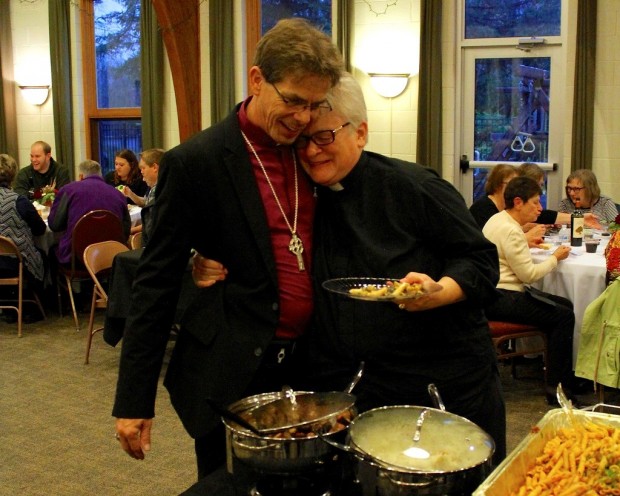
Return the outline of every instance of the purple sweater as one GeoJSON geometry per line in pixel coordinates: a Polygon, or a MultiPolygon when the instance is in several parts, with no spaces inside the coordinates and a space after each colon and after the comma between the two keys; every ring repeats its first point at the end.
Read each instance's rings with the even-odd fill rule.
{"type": "Polygon", "coordinates": [[[130,230],[131,222],[125,196],[111,185],[106,184],[101,176],[94,175],[86,177],[80,181],[74,181],[60,188],[52,205],[48,220],[48,224],[51,230],[56,232],[64,231],[58,245],[57,256],[59,262],[63,264],[69,263],[71,259],[71,237],[74,226],[82,216],[92,210],[102,209],[111,211],[121,219],[127,236],[130,230]]]}

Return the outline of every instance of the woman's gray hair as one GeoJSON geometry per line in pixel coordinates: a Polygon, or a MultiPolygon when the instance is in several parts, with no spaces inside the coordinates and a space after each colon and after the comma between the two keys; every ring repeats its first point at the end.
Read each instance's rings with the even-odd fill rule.
{"type": "Polygon", "coordinates": [[[13,157],[7,154],[0,154],[0,186],[6,187],[10,187],[17,173],[18,168],[17,163],[13,157]]]}
{"type": "Polygon", "coordinates": [[[344,116],[351,124],[351,129],[355,129],[363,122],[367,122],[367,111],[364,96],[361,87],[351,74],[344,71],[338,83],[328,94],[327,99],[333,110],[344,116]]]}
{"type": "MultiPolygon", "coordinates": [[[[566,182],[566,187],[568,187],[569,182],[576,180],[580,181],[585,189],[585,200],[589,202],[591,206],[599,200],[601,191],[595,174],[590,169],[577,169],[568,176],[566,182]]],[[[568,195],[568,189],[567,191],[567,196],[570,200],[570,195],[568,195]]],[[[583,196],[581,200],[584,200],[583,196]]]]}

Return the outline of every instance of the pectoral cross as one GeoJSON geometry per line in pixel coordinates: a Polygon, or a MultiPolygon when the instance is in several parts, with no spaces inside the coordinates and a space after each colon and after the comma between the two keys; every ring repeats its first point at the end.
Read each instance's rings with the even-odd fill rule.
{"type": "Polygon", "coordinates": [[[302,256],[303,250],[303,245],[301,240],[296,233],[293,233],[289,245],[289,251],[294,254],[297,258],[299,270],[304,272],[305,268],[302,256]]]}

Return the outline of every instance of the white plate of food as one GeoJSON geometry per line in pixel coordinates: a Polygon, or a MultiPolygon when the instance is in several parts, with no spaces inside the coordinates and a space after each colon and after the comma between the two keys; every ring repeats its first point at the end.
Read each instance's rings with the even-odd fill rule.
{"type": "Polygon", "coordinates": [[[327,280],[322,283],[323,288],[333,293],[355,299],[370,301],[387,301],[413,299],[418,298],[443,289],[442,285],[432,282],[416,283],[412,284],[401,282],[397,279],[387,278],[357,277],[350,277],[327,280]]]}

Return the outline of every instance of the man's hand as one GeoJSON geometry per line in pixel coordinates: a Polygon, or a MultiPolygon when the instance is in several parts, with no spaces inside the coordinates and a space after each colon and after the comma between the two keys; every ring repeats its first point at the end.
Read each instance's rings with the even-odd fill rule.
{"type": "Polygon", "coordinates": [[[225,280],[228,271],[222,264],[214,260],[206,258],[197,253],[193,256],[192,275],[195,285],[200,288],[210,287],[218,281],[225,280]]]}
{"type": "Polygon", "coordinates": [[[116,436],[123,450],[133,458],[140,460],[144,459],[146,452],[150,451],[151,447],[151,432],[153,421],[152,419],[126,419],[118,418],[116,421],[116,436]]]}

